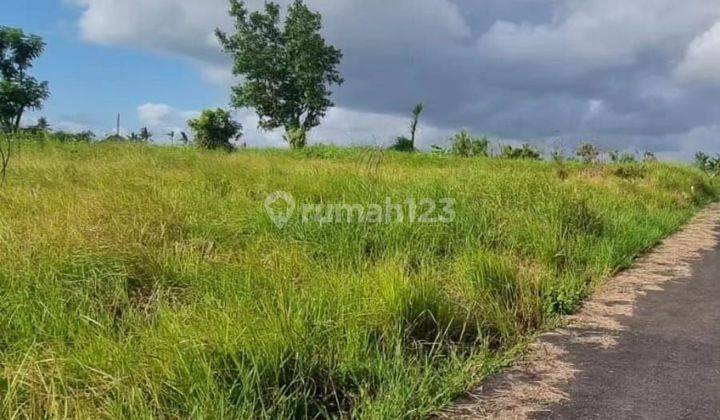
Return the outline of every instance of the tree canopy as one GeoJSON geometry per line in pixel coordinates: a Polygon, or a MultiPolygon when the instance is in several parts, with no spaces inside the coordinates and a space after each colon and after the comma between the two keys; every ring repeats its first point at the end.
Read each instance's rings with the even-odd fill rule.
{"type": "Polygon", "coordinates": [[[45,44],[40,36],[26,34],[20,29],[0,26],[0,131],[18,131],[21,119],[25,111],[40,108],[42,104],[49,96],[49,90],[47,81],[41,82],[27,73],[32,68],[33,62],[44,52],[45,44]]]}
{"type": "Polygon", "coordinates": [[[335,106],[331,99],[331,85],[341,85],[343,81],[338,69],[342,56],[341,50],[327,44],[321,33],[322,19],[320,14],[312,11],[300,0],[294,0],[288,8],[287,15],[282,28],[280,22],[280,7],[274,2],[267,2],[262,11],[249,12],[243,1],[231,0],[230,16],[234,19],[236,32],[230,35],[220,30],[216,31],[223,49],[234,58],[234,74],[242,78],[242,82],[233,88],[232,105],[238,108],[254,108],[260,118],[259,127],[266,130],[285,128],[285,139],[294,147],[304,147],[306,140],[307,132],[318,125],[329,107],[335,106]]]}
{"type": "Polygon", "coordinates": [[[204,110],[199,117],[188,121],[188,125],[193,131],[195,135],[195,143],[200,147],[206,149],[222,149],[231,150],[233,147],[231,143],[231,139],[237,139],[242,133],[242,125],[233,120],[228,111],[219,108],[215,110],[204,110]]]}

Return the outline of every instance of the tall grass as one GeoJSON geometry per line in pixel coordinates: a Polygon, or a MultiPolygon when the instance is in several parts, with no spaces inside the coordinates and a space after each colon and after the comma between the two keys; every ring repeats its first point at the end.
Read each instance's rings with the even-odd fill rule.
{"type": "Polygon", "coordinates": [[[0,417],[81,418],[226,418],[355,416],[369,418],[425,417],[448,403],[501,365],[523,339],[574,309],[595,282],[632,262],[632,258],[681,226],[701,206],[716,198],[717,190],[700,171],[676,165],[594,166],[567,164],[561,181],[551,163],[513,161],[317,148],[300,151],[247,151],[233,154],[141,145],[27,143],[14,155],[7,186],[0,191],[0,417]],[[385,199],[455,197],[457,218],[449,224],[301,224],[297,217],[282,231],[273,225],[262,208],[266,195],[278,190],[291,192],[300,203],[383,203],[385,199]]]}

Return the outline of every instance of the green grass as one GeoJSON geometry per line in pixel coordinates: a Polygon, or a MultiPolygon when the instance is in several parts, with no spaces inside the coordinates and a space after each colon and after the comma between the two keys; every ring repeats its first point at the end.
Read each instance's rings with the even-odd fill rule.
{"type": "Polygon", "coordinates": [[[245,151],[232,154],[138,145],[26,143],[14,157],[7,186],[0,190],[0,417],[69,418],[275,418],[351,415],[363,418],[423,418],[437,411],[504,364],[523,340],[574,309],[596,281],[628,265],[638,255],[681,226],[703,205],[715,199],[718,191],[700,171],[677,165],[567,166],[560,177],[554,164],[415,154],[382,153],[359,149],[312,148],[304,151],[245,151]],[[398,203],[408,198],[456,198],[457,218],[449,224],[302,224],[297,217],[281,231],[267,217],[262,204],[269,192],[290,191],[300,203],[383,203],[388,196],[398,203]]]}

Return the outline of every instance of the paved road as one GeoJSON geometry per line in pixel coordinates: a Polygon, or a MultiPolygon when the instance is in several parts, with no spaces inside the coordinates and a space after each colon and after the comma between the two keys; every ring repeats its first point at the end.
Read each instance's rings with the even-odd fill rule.
{"type": "Polygon", "coordinates": [[[549,407],[547,411],[534,414],[535,418],[566,419],[720,419],[720,249],[704,252],[703,258],[693,264],[692,278],[672,281],[664,285],[664,291],[651,292],[638,300],[635,315],[626,319],[624,323],[629,329],[620,335],[617,346],[606,350],[589,351],[570,349],[568,359],[579,372],[567,388],[570,397],[568,403],[549,407]]]}

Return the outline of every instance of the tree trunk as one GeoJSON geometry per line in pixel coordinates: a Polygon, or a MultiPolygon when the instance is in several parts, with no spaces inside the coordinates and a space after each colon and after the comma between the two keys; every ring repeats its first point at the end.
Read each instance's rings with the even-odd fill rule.
{"type": "Polygon", "coordinates": [[[285,139],[288,143],[293,149],[301,149],[305,147],[307,142],[307,134],[308,130],[304,128],[302,124],[298,121],[291,124],[285,126],[285,139]]]}
{"type": "Polygon", "coordinates": [[[16,133],[19,131],[21,119],[24,112],[24,108],[21,108],[16,116],[15,121],[13,127],[13,132],[16,133]]]}

